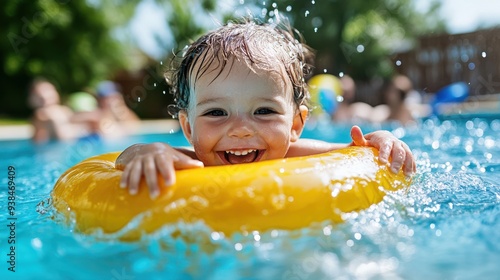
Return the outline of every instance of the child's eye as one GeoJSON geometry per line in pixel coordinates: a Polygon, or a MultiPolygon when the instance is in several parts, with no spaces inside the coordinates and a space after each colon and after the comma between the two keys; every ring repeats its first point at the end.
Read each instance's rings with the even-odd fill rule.
{"type": "Polygon", "coordinates": [[[265,115],[267,114],[271,114],[275,113],[275,111],[269,108],[260,108],[255,111],[255,114],[265,115]]]}
{"type": "Polygon", "coordinates": [[[204,116],[225,116],[227,115],[225,111],[220,109],[212,109],[214,110],[207,111],[207,112],[202,115],[204,116]]]}

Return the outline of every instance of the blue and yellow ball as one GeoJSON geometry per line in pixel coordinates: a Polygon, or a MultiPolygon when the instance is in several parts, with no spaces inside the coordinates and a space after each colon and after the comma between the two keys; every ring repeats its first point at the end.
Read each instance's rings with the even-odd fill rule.
{"type": "Polygon", "coordinates": [[[313,115],[316,114],[326,113],[332,115],[337,108],[339,98],[343,93],[341,82],[339,78],[333,75],[329,74],[320,74],[314,76],[308,81],[309,89],[311,97],[311,101],[319,110],[316,109],[312,111],[313,115]]]}

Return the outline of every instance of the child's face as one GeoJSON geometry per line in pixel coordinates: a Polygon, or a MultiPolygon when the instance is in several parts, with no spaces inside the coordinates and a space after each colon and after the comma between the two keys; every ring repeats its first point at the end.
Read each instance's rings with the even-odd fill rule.
{"type": "Polygon", "coordinates": [[[208,69],[203,76],[199,77],[194,84],[191,80],[192,95],[190,101],[190,107],[187,112],[183,110],[179,114],[180,123],[186,137],[194,147],[197,156],[206,166],[255,162],[264,160],[284,158],[291,143],[298,139],[302,131],[308,108],[301,106],[299,110],[293,101],[290,82],[285,83],[282,79],[263,71],[252,72],[245,64],[235,61],[229,61],[224,70],[219,75],[219,69],[208,69]]]}
{"type": "Polygon", "coordinates": [[[56,104],[59,104],[60,100],[59,99],[59,94],[56,89],[51,83],[47,82],[40,82],[34,86],[31,90],[29,98],[29,102],[32,108],[39,108],[48,106],[56,104]]]}

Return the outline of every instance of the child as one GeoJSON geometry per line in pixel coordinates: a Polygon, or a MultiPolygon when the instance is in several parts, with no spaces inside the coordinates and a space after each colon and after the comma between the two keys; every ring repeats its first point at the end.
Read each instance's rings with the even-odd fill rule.
{"type": "Polygon", "coordinates": [[[313,140],[299,139],[309,111],[308,102],[309,94],[305,78],[310,69],[309,60],[312,56],[308,47],[297,40],[289,29],[283,29],[271,24],[257,24],[249,21],[241,23],[231,23],[201,37],[188,48],[171,80],[176,103],[175,107],[183,133],[195,150],[175,148],[163,143],[136,144],[123,151],[116,161],[116,167],[124,170],[120,184],[123,188],[128,186],[131,194],[137,194],[140,180],[144,175],[152,198],[159,195],[157,172],[161,174],[167,186],[175,183],[175,169],[196,168],[206,166],[246,163],[283,158],[317,154],[349,146],[372,146],[379,149],[381,162],[386,162],[392,157],[391,170],[396,173],[402,166],[407,176],[415,171],[415,164],[409,147],[387,131],[377,131],[363,136],[359,127],[355,126],[351,129],[352,144],[336,144],[313,140]]]}

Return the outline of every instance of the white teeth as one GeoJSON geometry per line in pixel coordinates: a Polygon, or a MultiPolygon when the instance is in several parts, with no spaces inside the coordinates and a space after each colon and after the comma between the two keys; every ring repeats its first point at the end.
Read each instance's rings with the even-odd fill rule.
{"type": "Polygon", "coordinates": [[[254,149],[250,149],[248,150],[244,150],[230,151],[226,151],[226,153],[228,153],[233,154],[238,156],[242,155],[246,155],[248,154],[257,151],[254,149]]]}

